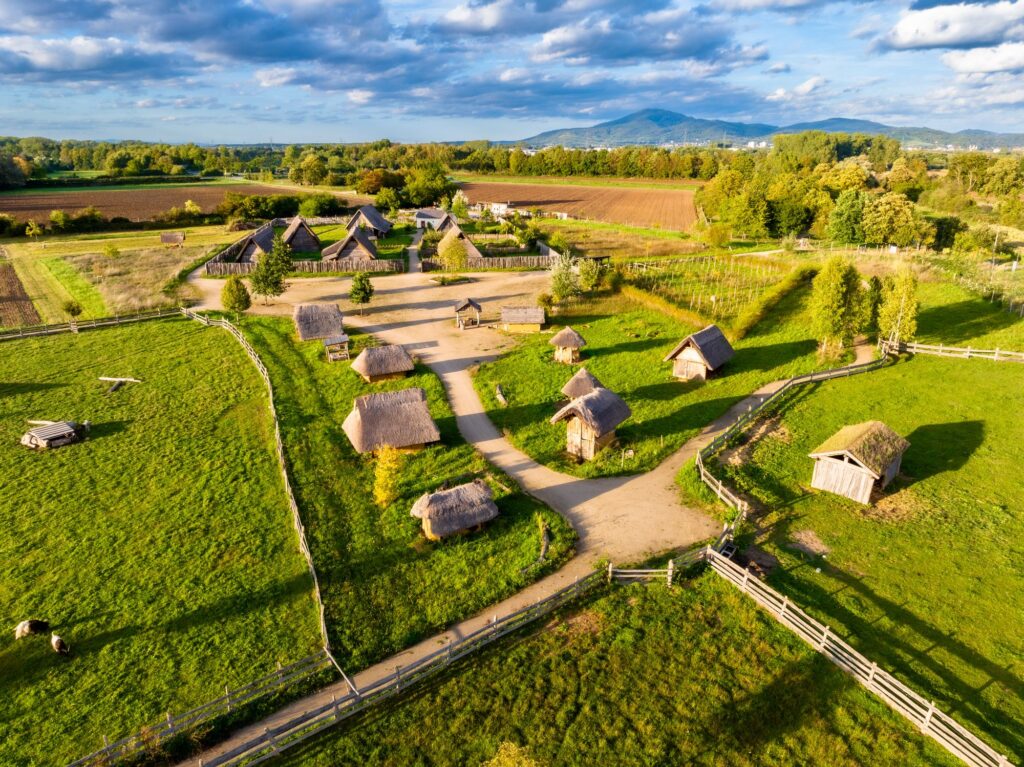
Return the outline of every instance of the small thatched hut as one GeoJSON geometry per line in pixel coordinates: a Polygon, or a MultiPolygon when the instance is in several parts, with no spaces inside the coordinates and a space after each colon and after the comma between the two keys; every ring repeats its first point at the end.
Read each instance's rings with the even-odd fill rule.
{"type": "Polygon", "coordinates": [[[631,409],[620,397],[609,390],[602,387],[572,401],[556,413],[551,419],[550,423],[555,424],[563,420],[567,421],[567,452],[584,460],[592,460],[600,449],[614,441],[616,427],[631,415],[631,409]]]}
{"type": "Polygon", "coordinates": [[[268,253],[272,250],[274,238],[274,230],[270,223],[266,223],[245,237],[239,252],[238,261],[244,263],[257,262],[261,256],[268,253]]]}
{"type": "Polygon", "coordinates": [[[421,229],[434,229],[442,232],[446,231],[453,226],[457,226],[457,223],[453,216],[448,212],[438,208],[429,208],[416,211],[414,215],[414,220],[416,228],[421,229]]]}
{"type": "Polygon", "coordinates": [[[418,387],[398,391],[369,394],[356,398],[352,410],[341,426],[357,452],[362,453],[373,452],[385,446],[408,450],[420,449],[426,445],[440,440],[440,433],[430,414],[424,390],[418,387]]]}
{"type": "Polygon", "coordinates": [[[369,383],[402,378],[414,369],[413,360],[403,347],[399,345],[384,345],[365,348],[352,363],[351,368],[369,383]]]}
{"type": "Polygon", "coordinates": [[[564,395],[570,399],[575,399],[583,396],[599,388],[604,388],[600,381],[585,368],[581,368],[567,383],[561,390],[564,395]]]}
{"type": "Polygon", "coordinates": [[[663,360],[673,362],[673,375],[680,380],[706,379],[710,373],[718,369],[732,358],[735,353],[728,340],[717,325],[709,325],[700,331],[689,336],[681,342],[663,360]]]}
{"type": "Polygon", "coordinates": [[[282,235],[283,242],[288,245],[296,252],[316,252],[321,250],[321,244],[319,238],[312,230],[303,217],[297,215],[292,219],[282,235]]]}
{"type": "Polygon", "coordinates": [[[295,306],[293,317],[299,339],[303,341],[328,338],[343,335],[343,315],[339,307],[334,304],[303,304],[295,306]]]}
{"type": "Polygon", "coordinates": [[[557,333],[548,342],[555,347],[554,361],[568,364],[574,364],[580,361],[580,349],[587,344],[582,336],[572,328],[567,326],[557,333]]]}
{"type": "Polygon", "coordinates": [[[366,231],[360,228],[356,228],[349,231],[345,238],[334,243],[321,251],[321,259],[327,261],[346,259],[371,260],[377,258],[377,252],[376,245],[370,238],[366,231]]]}
{"type": "Polygon", "coordinates": [[[349,221],[346,228],[350,231],[356,228],[361,228],[370,232],[373,236],[378,238],[387,236],[392,227],[392,223],[385,218],[373,205],[365,205],[358,209],[349,221]]]}
{"type": "Polygon", "coordinates": [[[539,332],[546,321],[545,310],[541,307],[530,307],[501,307],[501,323],[504,330],[510,332],[539,332]]]}
{"type": "Polygon", "coordinates": [[[421,496],[411,509],[411,515],[422,520],[423,531],[428,539],[436,540],[481,526],[499,515],[499,510],[493,499],[489,485],[478,479],[472,482],[421,496]]]}
{"type": "Polygon", "coordinates": [[[472,242],[461,228],[456,225],[449,228],[444,236],[438,243],[437,248],[437,253],[442,255],[449,243],[455,240],[461,240],[466,250],[467,258],[483,258],[482,254],[476,246],[472,242]]]}
{"type": "Polygon", "coordinates": [[[880,421],[871,421],[844,427],[814,450],[810,455],[815,461],[811,487],[842,495],[863,504],[869,504],[872,490],[877,484],[880,489],[885,487],[899,471],[903,454],[909,446],[909,442],[880,421]]]}
{"type": "Polygon", "coordinates": [[[349,359],[349,336],[343,333],[339,335],[330,337],[323,339],[323,343],[328,362],[349,359]]]}
{"type": "Polygon", "coordinates": [[[470,325],[479,325],[482,311],[481,305],[473,299],[469,298],[464,298],[456,301],[454,307],[457,325],[461,328],[470,325]]]}

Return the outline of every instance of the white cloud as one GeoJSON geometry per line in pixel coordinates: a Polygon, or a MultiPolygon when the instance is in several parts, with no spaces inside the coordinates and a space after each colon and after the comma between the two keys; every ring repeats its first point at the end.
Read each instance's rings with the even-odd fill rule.
{"type": "Polygon", "coordinates": [[[1006,43],[994,47],[980,48],[963,51],[951,51],[942,56],[943,62],[956,72],[965,74],[974,73],[985,73],[1004,72],[1024,70],[1024,42],[1006,43]]]}
{"type": "Polygon", "coordinates": [[[782,88],[777,88],[765,97],[767,101],[774,102],[789,102],[798,101],[807,97],[817,92],[826,85],[828,81],[824,77],[819,75],[810,78],[789,90],[782,88]]]}
{"type": "Polygon", "coordinates": [[[269,68],[256,70],[255,75],[257,81],[260,87],[266,88],[287,85],[293,82],[298,74],[298,70],[293,67],[271,67],[269,68]]]}
{"type": "Polygon", "coordinates": [[[905,13],[882,41],[884,46],[893,49],[957,48],[996,44],[1004,41],[1024,38],[1024,0],[1004,0],[987,5],[962,3],[955,5],[943,5],[905,13]]]}
{"type": "Polygon", "coordinates": [[[375,95],[373,91],[365,89],[353,89],[346,92],[346,96],[351,102],[359,105],[363,105],[369,103],[375,95]]]}

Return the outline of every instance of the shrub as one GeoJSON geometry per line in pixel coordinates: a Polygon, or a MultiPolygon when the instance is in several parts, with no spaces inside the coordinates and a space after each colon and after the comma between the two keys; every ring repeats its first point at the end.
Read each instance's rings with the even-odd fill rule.
{"type": "Polygon", "coordinates": [[[327,193],[320,193],[306,196],[302,198],[298,208],[298,213],[305,217],[316,217],[329,216],[339,212],[343,207],[335,196],[327,193]]]}
{"type": "Polygon", "coordinates": [[[108,243],[104,249],[104,255],[109,258],[116,258],[120,256],[120,252],[114,243],[108,243]]]}
{"type": "Polygon", "coordinates": [[[457,238],[453,238],[438,249],[438,256],[445,269],[449,271],[457,271],[466,269],[468,256],[465,244],[463,241],[457,238]]]}
{"type": "Polygon", "coordinates": [[[224,310],[235,314],[236,320],[240,314],[248,310],[251,306],[251,297],[245,285],[238,275],[230,275],[226,281],[221,293],[221,302],[224,310]]]}
{"type": "Polygon", "coordinates": [[[62,311],[72,319],[76,318],[83,313],[83,306],[77,301],[72,299],[65,301],[62,305],[62,311]]]}
{"type": "Polygon", "coordinates": [[[545,292],[538,295],[537,302],[538,306],[546,310],[550,310],[554,304],[553,298],[550,293],[545,292]]]}
{"type": "Polygon", "coordinates": [[[386,445],[378,451],[375,467],[373,492],[376,505],[381,508],[387,507],[400,497],[399,484],[404,456],[396,449],[386,445]]]}
{"type": "Polygon", "coordinates": [[[362,307],[370,302],[374,293],[374,288],[367,272],[359,272],[354,275],[350,290],[350,298],[355,304],[360,306],[360,311],[362,311],[362,307]]]}
{"type": "Polygon", "coordinates": [[[596,288],[600,281],[601,273],[601,269],[597,261],[591,258],[583,258],[578,261],[578,275],[580,288],[585,292],[591,292],[596,288]]]}

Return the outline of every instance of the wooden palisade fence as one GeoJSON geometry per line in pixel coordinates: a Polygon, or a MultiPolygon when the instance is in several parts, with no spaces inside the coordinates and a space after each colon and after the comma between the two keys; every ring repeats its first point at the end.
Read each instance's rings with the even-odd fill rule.
{"type": "MultiPolygon", "coordinates": [[[[466,268],[458,271],[477,271],[495,269],[549,269],[554,262],[555,258],[551,256],[499,256],[467,257],[466,268]]],[[[423,271],[437,271],[445,268],[439,260],[431,258],[426,258],[421,261],[423,271]]]]}
{"type": "MultiPolygon", "coordinates": [[[[396,259],[340,259],[327,261],[317,260],[295,260],[292,264],[292,271],[308,273],[339,273],[362,272],[389,273],[406,271],[406,262],[396,259]]],[[[247,275],[255,269],[255,263],[212,260],[206,263],[205,270],[208,276],[238,275],[247,275]]]]}

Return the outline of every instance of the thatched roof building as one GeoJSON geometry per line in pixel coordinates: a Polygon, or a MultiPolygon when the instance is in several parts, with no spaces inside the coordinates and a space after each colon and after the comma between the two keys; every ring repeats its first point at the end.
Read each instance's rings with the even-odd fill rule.
{"type": "Polygon", "coordinates": [[[583,396],[599,388],[604,388],[600,381],[585,368],[581,368],[566,384],[561,390],[564,395],[570,399],[575,399],[583,396]]]}
{"type": "Polygon", "coordinates": [[[673,375],[681,380],[706,379],[709,373],[718,369],[732,358],[735,353],[731,345],[719,327],[715,325],[710,325],[682,340],[663,360],[673,362],[673,375]]]}
{"type": "Polygon", "coordinates": [[[585,460],[592,460],[599,450],[615,440],[615,428],[631,415],[631,409],[620,397],[602,386],[574,400],[558,411],[549,422],[555,424],[563,420],[567,421],[567,452],[585,460]]]}
{"type": "Polygon", "coordinates": [[[378,255],[376,245],[365,230],[358,227],[350,230],[345,238],[334,243],[321,251],[321,260],[333,260],[348,259],[367,260],[376,259],[378,255]]]}
{"type": "Polygon", "coordinates": [[[455,301],[454,308],[457,323],[460,327],[464,327],[468,324],[480,325],[481,312],[482,310],[481,305],[473,299],[469,298],[464,298],[455,301]]]}
{"type": "Polygon", "coordinates": [[[270,252],[273,248],[274,230],[269,221],[252,232],[243,239],[239,252],[238,261],[245,263],[258,261],[259,257],[270,252]]]}
{"type": "Polygon", "coordinates": [[[587,343],[578,332],[567,326],[553,336],[548,342],[555,347],[555,360],[567,364],[573,364],[579,361],[581,348],[587,343]]]}
{"type": "Polygon", "coordinates": [[[296,252],[317,252],[322,248],[319,238],[312,230],[303,217],[297,215],[292,219],[282,235],[283,242],[288,245],[296,252]]]}
{"type": "Polygon", "coordinates": [[[356,398],[352,410],[343,423],[343,429],[357,452],[362,453],[373,452],[385,446],[403,449],[416,449],[440,440],[440,433],[430,414],[424,389],[416,387],[393,392],[374,393],[356,398]]]}
{"type": "Polygon", "coordinates": [[[343,315],[339,307],[334,304],[302,304],[296,306],[293,313],[293,318],[299,338],[303,341],[326,338],[343,335],[343,315]]]}
{"type": "Polygon", "coordinates": [[[358,373],[369,383],[405,377],[406,373],[411,372],[414,368],[413,360],[403,347],[399,345],[384,345],[373,347],[367,347],[356,357],[351,366],[352,370],[358,373]]]}
{"type": "Polygon", "coordinates": [[[411,516],[422,519],[422,527],[427,538],[437,540],[481,525],[499,516],[499,510],[493,499],[490,488],[483,480],[478,479],[472,482],[421,496],[411,509],[411,516]]]}
{"type": "Polygon", "coordinates": [[[457,240],[461,241],[465,247],[467,258],[483,258],[482,254],[462,229],[455,225],[448,229],[446,233],[438,243],[437,248],[437,253],[442,254],[450,242],[457,240]]]}
{"type": "Polygon", "coordinates": [[[514,332],[539,332],[546,321],[545,311],[542,307],[502,306],[501,311],[501,323],[504,330],[514,332]]]}
{"type": "Polygon", "coordinates": [[[910,443],[879,420],[844,427],[809,454],[815,460],[812,487],[842,495],[864,504],[868,504],[874,485],[884,488],[898,473],[903,455],[910,443]]]}
{"type": "Polygon", "coordinates": [[[392,228],[392,223],[385,218],[373,205],[365,205],[358,209],[349,221],[347,225],[347,229],[351,230],[355,228],[364,228],[370,232],[376,237],[385,237],[392,228]]]}

